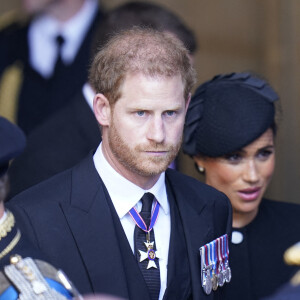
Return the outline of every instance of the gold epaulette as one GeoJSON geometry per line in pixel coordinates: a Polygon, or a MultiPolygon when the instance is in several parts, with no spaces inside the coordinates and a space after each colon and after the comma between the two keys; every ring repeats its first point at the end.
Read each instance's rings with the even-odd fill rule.
{"type": "Polygon", "coordinates": [[[16,63],[10,66],[5,70],[0,79],[0,114],[11,122],[16,123],[18,104],[18,99],[21,86],[23,79],[23,67],[20,62],[16,62],[16,63]]]}
{"type": "MultiPolygon", "coordinates": [[[[8,210],[6,210],[7,215],[6,218],[0,226],[0,242],[1,240],[1,239],[6,237],[8,233],[10,233],[12,230],[15,224],[15,219],[12,213],[8,210]]],[[[19,230],[17,230],[16,234],[10,242],[0,253],[0,260],[13,250],[14,248],[18,243],[21,237],[21,234],[19,230]]]]}
{"type": "MultiPolygon", "coordinates": [[[[16,114],[18,106],[18,99],[20,88],[23,78],[23,67],[18,61],[12,65],[6,68],[1,76],[0,81],[0,115],[6,118],[12,122],[16,124],[16,114]]],[[[1,30],[16,22],[20,24],[26,24],[28,18],[22,15],[18,10],[12,10],[5,13],[0,16],[0,30],[1,30]]]]}
{"type": "Polygon", "coordinates": [[[15,220],[13,214],[9,211],[7,209],[7,214],[6,218],[0,226],[0,242],[1,240],[1,239],[7,236],[7,235],[12,229],[15,224],[15,220]]]}

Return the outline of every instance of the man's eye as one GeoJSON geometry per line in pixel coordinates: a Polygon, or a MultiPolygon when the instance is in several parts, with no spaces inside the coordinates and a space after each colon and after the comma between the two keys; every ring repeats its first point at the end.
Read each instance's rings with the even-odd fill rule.
{"type": "Polygon", "coordinates": [[[138,111],[135,113],[139,116],[144,116],[145,115],[145,111],[138,111]]]}
{"type": "Polygon", "coordinates": [[[173,116],[175,113],[175,111],[166,111],[166,115],[169,116],[173,116]]]}

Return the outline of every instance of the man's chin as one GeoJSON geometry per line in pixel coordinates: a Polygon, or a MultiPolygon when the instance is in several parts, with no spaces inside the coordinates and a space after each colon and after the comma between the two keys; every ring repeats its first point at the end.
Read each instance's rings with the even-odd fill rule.
{"type": "Polygon", "coordinates": [[[170,164],[171,163],[165,162],[152,162],[148,164],[143,166],[140,166],[139,171],[140,175],[142,175],[146,177],[150,177],[158,175],[166,170],[170,164]]]}

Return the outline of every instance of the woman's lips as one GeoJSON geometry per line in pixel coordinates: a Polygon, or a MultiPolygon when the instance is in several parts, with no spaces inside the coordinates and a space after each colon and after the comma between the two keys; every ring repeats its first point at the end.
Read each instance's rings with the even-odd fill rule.
{"type": "Polygon", "coordinates": [[[259,197],[261,189],[260,187],[257,187],[253,188],[249,188],[241,190],[238,191],[239,196],[244,200],[247,201],[251,201],[255,200],[259,197]]]}

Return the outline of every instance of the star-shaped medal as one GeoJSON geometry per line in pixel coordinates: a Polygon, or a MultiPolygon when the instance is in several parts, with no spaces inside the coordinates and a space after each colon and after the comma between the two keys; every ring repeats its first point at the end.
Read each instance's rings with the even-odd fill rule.
{"type": "Polygon", "coordinates": [[[145,261],[143,260],[147,259],[149,260],[147,268],[148,269],[152,267],[154,268],[158,268],[157,267],[154,260],[155,260],[156,257],[159,258],[158,253],[158,251],[155,251],[153,245],[154,247],[154,241],[152,242],[144,242],[145,245],[147,249],[147,252],[146,252],[139,250],[140,258],[140,262],[145,261]]]}

